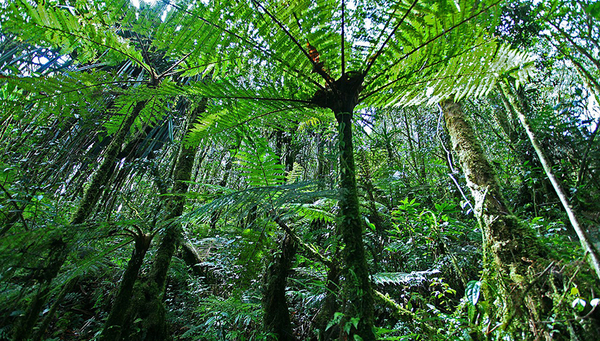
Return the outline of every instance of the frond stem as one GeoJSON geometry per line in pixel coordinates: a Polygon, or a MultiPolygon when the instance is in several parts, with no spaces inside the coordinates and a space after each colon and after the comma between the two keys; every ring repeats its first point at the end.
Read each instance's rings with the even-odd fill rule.
{"type": "Polygon", "coordinates": [[[363,75],[366,75],[386,46],[388,42],[389,42],[396,32],[404,22],[404,21],[409,14],[416,5],[418,1],[419,0],[415,0],[406,12],[399,22],[394,28],[383,43],[382,45],[377,52],[371,59],[368,63],[363,75]]]}
{"type": "Polygon", "coordinates": [[[403,56],[399,58],[392,64],[386,67],[386,70],[382,71],[369,81],[373,81],[385,74],[385,72],[403,60],[407,58],[429,44],[449,33],[460,26],[470,21],[483,13],[503,2],[500,0],[486,7],[480,11],[464,19],[458,23],[436,35],[403,56]]]}
{"type": "Polygon", "coordinates": [[[309,53],[302,47],[300,43],[289,31],[281,21],[280,21],[269,11],[256,0],[251,0],[256,6],[264,11],[281,29],[290,39],[302,52],[309,60],[312,64],[314,69],[330,86],[333,82],[332,78],[324,71],[322,67],[319,67],[318,63],[310,57],[309,53]]]}

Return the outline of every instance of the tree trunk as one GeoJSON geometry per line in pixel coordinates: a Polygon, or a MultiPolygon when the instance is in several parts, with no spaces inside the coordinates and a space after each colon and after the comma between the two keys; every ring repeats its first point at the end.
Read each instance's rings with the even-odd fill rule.
{"type": "Polygon", "coordinates": [[[364,223],[360,213],[355,174],[356,170],[353,153],[352,130],[352,110],[346,110],[335,115],[338,122],[340,157],[340,194],[339,205],[340,209],[339,226],[344,244],[343,257],[345,262],[344,275],[344,311],[345,317],[342,322],[342,331],[345,323],[353,324],[348,335],[351,341],[356,334],[364,340],[376,340],[373,333],[374,313],[373,308],[374,300],[362,237],[364,223]],[[353,325],[354,320],[358,318],[358,323],[353,325]]]}
{"type": "Polygon", "coordinates": [[[494,307],[488,312],[492,320],[490,325],[494,325],[495,321],[500,321],[502,329],[508,332],[526,331],[529,322],[529,329],[535,334],[540,333],[533,322],[541,320],[538,312],[542,295],[532,290],[538,278],[534,279],[531,271],[539,268],[541,263],[545,263],[549,252],[538,240],[534,232],[509,212],[493,170],[476,138],[474,130],[467,120],[460,104],[447,99],[442,105],[446,124],[454,150],[457,154],[475,203],[475,211],[483,233],[484,279],[487,284],[485,291],[486,297],[494,307]],[[521,308],[522,304],[526,306],[525,313],[521,308]]]}
{"type": "Polygon", "coordinates": [[[281,253],[274,257],[267,269],[265,279],[265,287],[262,301],[264,313],[264,326],[267,331],[277,335],[277,340],[282,341],[295,341],[296,339],[293,334],[285,292],[288,273],[294,261],[298,246],[291,237],[286,233],[281,244],[281,253]]]}
{"type": "Polygon", "coordinates": [[[153,235],[142,234],[141,232],[135,236],[135,247],[131,258],[121,281],[120,287],[100,337],[100,341],[107,341],[120,340],[122,336],[121,333],[126,320],[126,314],[130,306],[131,298],[133,294],[134,285],[137,278],[144,259],[145,255],[149,248],[153,235]]]}
{"type": "Polygon", "coordinates": [[[594,270],[600,279],[600,257],[598,251],[589,238],[586,231],[581,227],[575,214],[570,205],[567,197],[560,184],[558,179],[554,175],[549,161],[545,155],[542,148],[537,139],[527,119],[521,110],[517,106],[507,84],[500,82],[501,90],[508,100],[510,104],[510,108],[516,113],[534,148],[542,165],[542,166],[563,206],[572,225],[580,241],[582,248],[589,257],[590,265],[594,270]]]}
{"type": "Polygon", "coordinates": [[[339,163],[340,178],[339,209],[338,225],[343,244],[343,257],[345,264],[342,274],[344,278],[343,299],[343,310],[344,316],[340,326],[342,339],[354,340],[358,337],[365,341],[376,340],[373,330],[374,320],[374,298],[367,264],[362,236],[364,223],[360,213],[356,181],[356,168],[353,155],[352,126],[353,111],[357,103],[364,79],[364,74],[357,72],[344,73],[339,79],[331,82],[330,77],[322,70],[330,83],[327,88],[318,90],[311,100],[315,105],[332,110],[338,123],[339,163]]]}
{"type": "MultiPolygon", "coordinates": [[[[160,244],[158,248],[150,271],[149,278],[143,286],[143,301],[139,311],[143,320],[142,325],[145,340],[167,340],[171,338],[169,334],[165,318],[166,310],[163,300],[168,270],[173,256],[182,238],[182,231],[181,224],[176,221],[182,214],[184,210],[185,198],[191,177],[196,151],[196,147],[182,145],[174,171],[172,195],[167,204],[167,215],[164,220],[166,225],[160,244]]],[[[204,99],[191,110],[186,123],[185,137],[190,132],[198,116],[205,110],[207,100],[204,99]]]]}
{"type": "MultiPolygon", "coordinates": [[[[79,204],[78,208],[71,220],[71,225],[83,224],[92,212],[107,182],[108,176],[115,165],[116,157],[135,120],[148,101],[141,101],[136,103],[130,115],[126,117],[117,133],[115,135],[106,150],[104,159],[101,165],[96,171],[91,179],[90,184],[79,204]]],[[[67,243],[63,241],[63,237],[61,236],[51,242],[56,246],[51,248],[47,260],[40,268],[44,270],[42,287],[35,296],[28,308],[24,316],[15,328],[14,340],[28,340],[37,319],[48,297],[51,282],[58,274],[68,256],[67,243]]]]}

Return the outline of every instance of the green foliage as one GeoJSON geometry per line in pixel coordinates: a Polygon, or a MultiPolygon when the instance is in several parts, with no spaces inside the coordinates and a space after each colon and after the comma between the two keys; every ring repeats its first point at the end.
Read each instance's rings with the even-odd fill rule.
{"type": "MultiPolygon", "coordinates": [[[[502,127],[498,118],[507,113],[493,90],[497,77],[511,76],[519,83],[530,77],[535,83],[519,87],[520,100],[555,163],[554,169],[590,227],[597,226],[599,203],[597,117],[590,105],[597,73],[597,4],[587,1],[552,1],[524,7],[510,4],[500,17],[502,2],[466,0],[448,1],[173,1],[135,7],[127,0],[91,1],[17,1],[1,2],[0,67],[0,277],[0,339],[13,337],[11,329],[39,287],[44,263],[56,238],[61,237],[68,243],[69,257],[52,284],[45,314],[57,302],[57,313],[44,337],[90,339],[100,329],[131,252],[131,229],[160,234],[166,193],[181,140],[197,152],[184,214],[179,219],[198,254],[193,266],[176,257],[171,264],[165,296],[174,339],[265,340],[273,337],[262,332],[261,275],[271,250],[284,222],[301,244],[287,283],[286,293],[296,335],[300,341],[315,338],[315,328],[347,332],[361,324],[359,317],[345,317],[336,306],[320,325],[315,325],[326,302],[340,303],[341,286],[329,290],[328,266],[338,265],[343,247],[336,225],[340,192],[331,189],[337,181],[338,135],[331,112],[315,100],[316,91],[328,92],[342,75],[365,75],[357,100],[354,143],[361,209],[359,218],[368,222],[363,238],[373,286],[396,302],[402,313],[377,303],[377,337],[384,340],[476,340],[511,337],[487,324],[499,288],[481,278],[481,233],[468,207],[469,195],[437,109],[424,107],[448,98],[462,99],[498,175],[506,197],[559,259],[544,297],[553,300],[547,322],[550,336],[590,328],[586,315],[598,301],[595,283],[589,276],[535,160],[509,117],[502,127]],[[70,227],[69,218],[94,171],[131,108],[142,101],[148,101],[133,126],[102,189],[101,198],[87,223],[70,227]],[[183,112],[199,97],[208,98],[207,109],[187,137],[181,132],[183,112]],[[61,286],[76,278],[79,283],[59,301],[61,286]],[[531,52],[507,48],[536,43],[531,52]],[[503,43],[490,35],[498,22],[503,43]],[[547,39],[526,33],[541,27],[547,39]],[[294,166],[287,175],[282,164],[294,166]]],[[[149,264],[143,265],[140,276],[148,276],[149,264]]],[[[133,320],[132,329],[140,328],[142,320],[133,320]]]]}
{"type": "Polygon", "coordinates": [[[240,299],[232,297],[228,299],[223,299],[219,297],[208,297],[201,302],[197,310],[199,322],[195,322],[193,326],[184,333],[182,337],[191,337],[204,339],[245,340],[267,340],[268,335],[260,332],[259,326],[262,321],[262,311],[258,302],[249,298],[240,299]]]}
{"type": "Polygon", "coordinates": [[[281,164],[280,159],[269,147],[265,138],[256,138],[258,139],[248,140],[243,143],[236,155],[238,159],[237,163],[243,168],[242,174],[246,177],[250,187],[273,186],[281,184],[285,181],[284,174],[284,166],[281,164]]]}

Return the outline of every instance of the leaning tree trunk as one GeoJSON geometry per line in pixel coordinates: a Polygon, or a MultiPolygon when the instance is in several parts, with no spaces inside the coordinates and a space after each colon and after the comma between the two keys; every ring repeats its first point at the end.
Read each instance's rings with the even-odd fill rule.
{"type": "Polygon", "coordinates": [[[595,270],[597,276],[600,278],[600,257],[598,251],[589,238],[585,230],[581,227],[577,218],[569,203],[568,199],[559,182],[553,173],[550,163],[544,153],[542,147],[539,143],[526,117],[516,104],[507,84],[500,82],[501,91],[508,100],[510,106],[508,109],[516,113],[533,146],[545,172],[553,186],[556,193],[559,198],[576,233],[580,241],[582,248],[589,257],[590,266],[595,270]]]}
{"type": "Polygon", "coordinates": [[[143,262],[145,255],[149,248],[153,235],[151,234],[144,234],[141,230],[134,236],[135,247],[120,284],[120,287],[100,337],[100,341],[107,341],[120,340],[133,293],[134,285],[143,262]]]}
{"type": "Polygon", "coordinates": [[[491,326],[498,320],[503,330],[516,335],[517,331],[527,331],[527,324],[529,330],[539,336],[539,331],[534,322],[542,320],[539,312],[540,302],[543,295],[535,290],[539,277],[533,278],[533,271],[538,271],[541,264],[546,263],[549,251],[540,243],[533,231],[521,222],[518,218],[511,214],[503,197],[492,167],[486,158],[472,127],[468,122],[460,104],[447,99],[442,105],[446,126],[451,139],[453,148],[458,156],[463,171],[475,202],[475,212],[483,232],[484,272],[484,279],[487,284],[486,297],[494,308],[489,311],[492,319],[491,326]],[[523,312],[522,306],[527,307],[523,312]]]}
{"type": "MultiPolygon", "coordinates": [[[[142,327],[145,340],[167,340],[171,338],[166,321],[166,309],[162,300],[166,285],[167,273],[173,256],[183,236],[181,224],[176,221],[183,213],[185,202],[185,195],[188,190],[188,182],[190,181],[197,147],[186,146],[182,144],[173,175],[173,185],[172,194],[166,206],[167,215],[164,220],[166,225],[161,241],[155,255],[148,279],[143,286],[143,301],[138,309],[140,316],[143,320],[142,327]]],[[[205,111],[207,100],[203,99],[195,108],[191,109],[186,124],[185,137],[190,132],[198,116],[205,111]]]]}
{"type": "MultiPolygon", "coordinates": [[[[103,162],[93,175],[89,186],[80,202],[77,210],[74,214],[71,220],[71,225],[76,225],[84,223],[91,213],[96,205],[111,172],[115,165],[116,158],[128,133],[135,120],[146,105],[147,101],[141,101],[136,103],[130,115],[126,117],[106,150],[103,162]]],[[[57,276],[68,256],[67,244],[63,239],[63,235],[53,239],[51,243],[53,245],[46,260],[42,264],[40,268],[43,269],[41,288],[35,296],[24,315],[17,324],[15,328],[14,339],[17,341],[28,339],[50,292],[52,280],[57,276]]]]}

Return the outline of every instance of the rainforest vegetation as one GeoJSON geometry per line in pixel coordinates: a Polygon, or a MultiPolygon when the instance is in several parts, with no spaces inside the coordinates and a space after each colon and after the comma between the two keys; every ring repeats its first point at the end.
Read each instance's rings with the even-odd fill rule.
{"type": "Polygon", "coordinates": [[[593,0],[317,0],[161,0],[150,2],[127,0],[0,0],[0,340],[591,340],[600,340],[600,137],[600,2],[593,0]]]}

